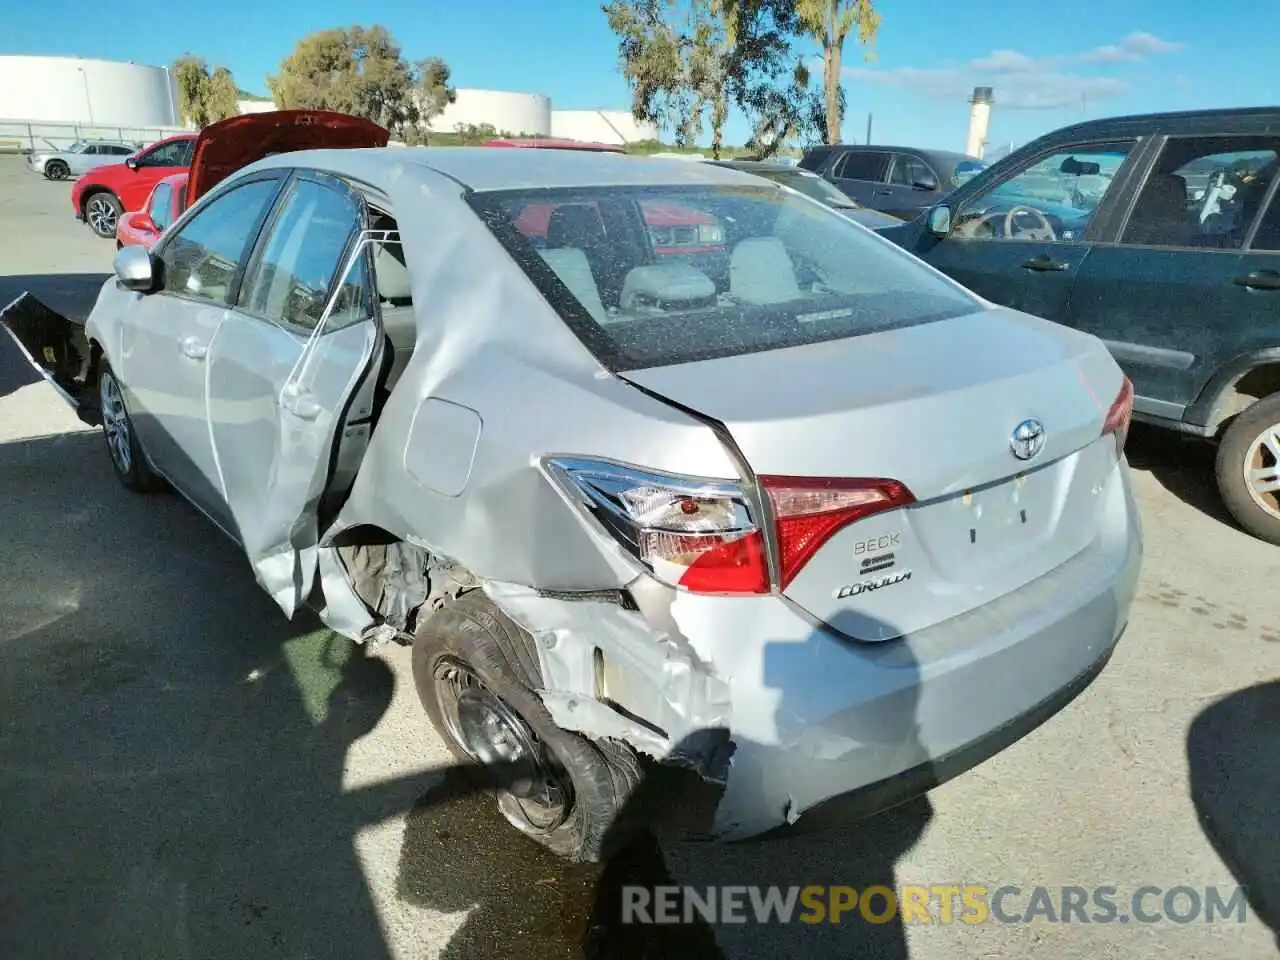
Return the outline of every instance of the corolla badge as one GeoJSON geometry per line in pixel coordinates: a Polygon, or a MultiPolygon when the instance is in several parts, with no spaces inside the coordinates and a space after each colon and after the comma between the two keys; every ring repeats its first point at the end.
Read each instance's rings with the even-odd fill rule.
{"type": "Polygon", "coordinates": [[[1046,441],[1046,436],[1043,424],[1038,420],[1033,418],[1024,420],[1015,427],[1010,438],[1010,447],[1014,456],[1021,460],[1029,460],[1034,458],[1042,451],[1046,441]]]}

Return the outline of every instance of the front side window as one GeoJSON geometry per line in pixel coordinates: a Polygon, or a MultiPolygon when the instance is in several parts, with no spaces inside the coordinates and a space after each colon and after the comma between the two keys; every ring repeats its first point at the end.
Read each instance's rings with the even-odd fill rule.
{"type": "Polygon", "coordinates": [[[1095,212],[1109,192],[1116,174],[1132,149],[1133,142],[1117,144],[1073,147],[1035,160],[1014,176],[967,200],[953,217],[953,237],[974,240],[1025,241],[1077,243],[1082,241],[1095,212]]]}
{"type": "Polygon", "coordinates": [[[891,180],[894,184],[913,187],[919,184],[938,181],[933,172],[921,159],[907,155],[898,155],[893,170],[891,180]]]}
{"type": "Polygon", "coordinates": [[[1120,243],[1187,248],[1240,249],[1248,232],[1259,212],[1276,172],[1280,137],[1223,136],[1174,138],[1168,140],[1136,199],[1121,235],[1120,243]]]}
{"type": "Polygon", "coordinates": [[[219,303],[228,303],[234,279],[253,242],[260,221],[277,190],[277,181],[270,179],[251,182],[222,194],[193,216],[164,246],[160,254],[163,265],[163,288],[166,292],[189,298],[219,303]]]}
{"type": "Polygon", "coordinates": [[[149,210],[149,215],[159,230],[163,231],[169,224],[172,206],[171,199],[171,188],[169,184],[163,183],[156,187],[152,195],[149,210]]]}
{"type": "Polygon", "coordinates": [[[139,164],[145,166],[183,166],[187,164],[191,145],[191,141],[184,139],[163,144],[142,155],[139,159],[139,164]]]}
{"type": "MultiPolygon", "coordinates": [[[[331,286],[345,264],[349,244],[358,227],[359,213],[354,202],[346,193],[312,180],[297,180],[291,188],[265,240],[262,253],[246,277],[239,305],[248,312],[307,330],[314,329],[323,312],[331,286]]],[[[355,270],[346,280],[331,323],[344,326],[350,312],[362,310],[367,283],[362,273],[355,270]]]]}
{"type": "Polygon", "coordinates": [[[839,179],[849,179],[874,182],[883,182],[888,172],[890,155],[886,153],[851,151],[838,161],[832,175],[839,179]]]}
{"type": "Polygon", "coordinates": [[[616,187],[475,193],[469,201],[548,301],[607,368],[620,371],[797,346],[964,315],[980,308],[978,301],[895,246],[830,209],[769,186],[700,186],[616,187]],[[561,214],[548,232],[551,242],[535,246],[521,229],[526,209],[535,202],[575,213],[561,214]],[[671,230],[690,230],[700,242],[673,256],[671,230]]]}
{"type": "Polygon", "coordinates": [[[83,154],[89,156],[99,155],[103,150],[97,145],[90,144],[83,150],[83,154]]]}

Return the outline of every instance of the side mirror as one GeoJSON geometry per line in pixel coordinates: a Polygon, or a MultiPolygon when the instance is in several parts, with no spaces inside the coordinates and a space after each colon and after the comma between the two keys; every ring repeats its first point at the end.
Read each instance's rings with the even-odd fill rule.
{"type": "Polygon", "coordinates": [[[936,191],[938,188],[937,180],[931,176],[917,178],[913,183],[913,188],[924,191],[936,191]]]}
{"type": "Polygon", "coordinates": [[[124,161],[126,166],[131,170],[136,172],[140,165],[136,157],[130,156],[124,161]]]}
{"type": "Polygon", "coordinates": [[[142,246],[125,246],[116,254],[113,265],[119,284],[126,289],[142,293],[150,293],[154,289],[156,277],[153,258],[150,252],[142,246]]]}
{"type": "Polygon", "coordinates": [[[948,237],[952,227],[950,206],[940,205],[935,207],[929,212],[928,221],[928,228],[930,232],[939,237],[948,237]]]}
{"type": "Polygon", "coordinates": [[[143,231],[155,233],[160,233],[161,229],[147,212],[141,210],[132,218],[132,226],[136,229],[143,231]]]}

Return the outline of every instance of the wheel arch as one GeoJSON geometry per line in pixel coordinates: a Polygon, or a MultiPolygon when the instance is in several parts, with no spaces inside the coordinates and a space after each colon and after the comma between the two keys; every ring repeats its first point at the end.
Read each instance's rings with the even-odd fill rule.
{"type": "Polygon", "coordinates": [[[1188,410],[1185,420],[1204,426],[1207,435],[1217,437],[1239,415],[1259,400],[1280,392],[1280,346],[1257,352],[1237,359],[1221,368],[1206,386],[1197,400],[1188,410]]]}

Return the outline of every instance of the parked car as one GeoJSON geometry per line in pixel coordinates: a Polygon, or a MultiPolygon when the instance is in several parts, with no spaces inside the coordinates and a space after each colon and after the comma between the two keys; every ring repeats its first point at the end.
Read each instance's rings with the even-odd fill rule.
{"type": "Polygon", "coordinates": [[[120,162],[99,166],[84,174],[72,186],[70,201],[75,218],[82,221],[99,237],[114,238],[120,214],[140,209],[158,181],[184,169],[189,165],[196,134],[180,134],[160,141],[120,162]]]}
{"type": "Polygon", "coordinates": [[[816,174],[799,168],[794,165],[751,160],[723,160],[709,162],[766,178],[790,187],[838,211],[853,220],[873,229],[901,224],[897,218],[867,208],[853,201],[844,193],[816,174]]]}
{"type": "Polygon", "coordinates": [[[45,141],[48,149],[32,152],[26,156],[29,168],[51,180],[63,180],[74,174],[78,176],[102,165],[116,163],[138,151],[139,145],[121,141],[99,140],[78,140],[63,149],[45,141]]]}
{"type": "Polygon", "coordinates": [[[1123,449],[1130,415],[1129,382],[1097,339],[984,301],[838,213],[733,169],[553,150],[433,149],[302,151],[268,157],[236,172],[190,207],[153,247],[123,248],[87,322],[110,465],[128,489],[152,491],[163,477],[240,544],[258,581],[289,615],[308,602],[331,628],[357,641],[411,641],[416,689],[432,722],[460,760],[500,773],[499,807],[516,828],[565,857],[596,860],[628,835],[619,813],[643,774],[642,755],[679,763],[724,786],[709,835],[744,838],[785,823],[830,798],[869,788],[884,805],[952,776],[1047,719],[1101,670],[1127,623],[1142,545],[1123,449]],[[653,250],[641,203],[668,203],[708,212],[724,227],[731,267],[720,280],[653,250]],[[598,218],[568,217],[550,245],[537,247],[518,225],[531,204],[596,208],[598,218]]]}
{"type": "Polygon", "coordinates": [[[244,166],[268,155],[296,150],[385,146],[387,142],[383,128],[346,114],[316,110],[281,110],[237,116],[206,127],[195,141],[191,168],[159,180],[142,209],[122,216],[117,227],[117,249],[131,245],[153,247],[164,230],[178,218],[192,202],[222,179],[244,166]]]}
{"type": "Polygon", "coordinates": [[[1280,545],[1280,300],[1280,202],[1270,200],[1280,154],[1279,109],[1263,108],[1120,117],[1077,124],[1049,134],[1011,154],[962,187],[916,222],[882,232],[984,297],[1103,338],[1136,387],[1135,417],[1159,427],[1217,443],[1216,482],[1223,501],[1241,527],[1260,538],[1280,545]]]}
{"type": "Polygon", "coordinates": [[[831,182],[851,198],[865,206],[905,220],[911,220],[985,167],[979,158],[953,152],[905,147],[837,144],[813,147],[806,150],[798,164],[802,168],[817,173],[831,182]]]}

